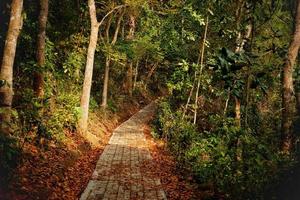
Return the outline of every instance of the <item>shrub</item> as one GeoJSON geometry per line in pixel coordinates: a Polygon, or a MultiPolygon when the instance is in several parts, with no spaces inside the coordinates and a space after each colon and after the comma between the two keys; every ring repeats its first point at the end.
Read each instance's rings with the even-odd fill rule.
{"type": "Polygon", "coordinates": [[[1,181],[7,181],[2,178],[6,178],[10,177],[7,175],[12,171],[11,169],[15,168],[19,160],[20,153],[20,149],[18,141],[18,138],[6,135],[2,133],[0,133],[0,179],[2,179],[1,181]]]}
{"type": "Polygon", "coordinates": [[[169,148],[177,160],[179,165],[190,169],[193,173],[200,184],[205,183],[211,183],[220,192],[225,194],[229,199],[237,199],[258,198],[263,191],[266,185],[272,181],[276,176],[281,165],[288,161],[279,151],[278,147],[269,143],[270,137],[277,137],[274,135],[269,134],[263,137],[250,129],[245,130],[236,126],[234,118],[227,118],[217,115],[211,115],[209,122],[213,127],[208,131],[198,132],[194,124],[182,119],[180,112],[172,111],[168,102],[165,101],[160,104],[157,116],[157,120],[154,121],[156,135],[166,139],[169,148]]]}

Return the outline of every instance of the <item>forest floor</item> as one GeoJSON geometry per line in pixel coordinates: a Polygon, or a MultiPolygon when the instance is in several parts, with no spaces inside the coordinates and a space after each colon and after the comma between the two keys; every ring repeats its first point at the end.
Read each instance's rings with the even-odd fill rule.
{"type": "MultiPolygon", "coordinates": [[[[123,106],[117,114],[109,114],[103,118],[103,116],[91,115],[90,132],[96,133],[94,136],[100,141],[96,144],[90,144],[87,138],[73,132],[66,131],[65,134],[68,139],[68,143],[60,144],[51,143],[45,147],[40,147],[26,143],[23,150],[24,154],[22,161],[15,171],[12,179],[8,184],[0,186],[0,199],[18,200],[53,199],[74,200],[79,198],[88,184],[96,165],[98,159],[108,142],[114,129],[124,121],[140,109],[137,103],[132,102],[123,106]]],[[[154,140],[150,134],[151,130],[148,125],[144,125],[143,129],[152,158],[151,162],[143,162],[143,169],[160,178],[162,187],[168,199],[200,199],[204,196],[209,195],[209,191],[206,193],[199,190],[192,177],[184,171],[177,168],[176,163],[167,150],[164,142],[159,140],[154,140]]]]}

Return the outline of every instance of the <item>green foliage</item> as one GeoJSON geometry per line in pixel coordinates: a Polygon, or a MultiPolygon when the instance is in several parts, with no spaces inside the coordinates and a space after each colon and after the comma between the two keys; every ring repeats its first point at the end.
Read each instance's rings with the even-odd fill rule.
{"type": "Polygon", "coordinates": [[[67,93],[58,94],[56,99],[49,97],[42,99],[36,98],[33,93],[28,89],[23,95],[21,104],[23,108],[19,110],[18,115],[19,130],[24,136],[26,141],[34,141],[39,142],[39,140],[43,138],[47,140],[54,139],[59,137],[64,134],[64,129],[66,128],[72,131],[74,131],[76,127],[78,119],[80,115],[81,111],[78,106],[78,98],[77,94],[67,93]],[[30,132],[32,134],[27,134],[30,132]]]}
{"type": "Polygon", "coordinates": [[[19,158],[21,150],[19,146],[18,139],[17,137],[10,136],[6,135],[8,134],[0,133],[0,175],[3,177],[7,177],[7,174],[11,172],[17,165],[19,161],[19,158]]]}
{"type": "Polygon", "coordinates": [[[192,85],[193,84],[191,79],[193,78],[195,78],[190,76],[190,71],[194,71],[197,69],[197,65],[194,63],[189,63],[185,60],[180,61],[177,65],[173,66],[173,72],[167,84],[168,87],[171,92],[173,91],[177,91],[181,92],[185,90],[186,88],[190,88],[192,85]]]}
{"type": "Polygon", "coordinates": [[[166,101],[161,103],[158,111],[157,118],[154,122],[155,130],[153,134],[165,138],[168,143],[168,147],[177,159],[180,166],[189,168],[201,184],[212,183],[220,192],[224,192],[229,199],[238,199],[257,198],[271,181],[275,179],[279,168],[288,161],[285,156],[281,155],[279,149],[275,146],[270,145],[270,141],[274,139],[274,134],[266,134],[263,138],[264,133],[257,134],[249,128],[247,130],[236,127],[234,119],[212,114],[209,119],[209,123],[212,129],[201,132],[197,131],[195,125],[183,119],[181,113],[172,110],[169,103],[166,101]]]}
{"type": "Polygon", "coordinates": [[[214,80],[220,80],[224,82],[224,89],[226,89],[232,91],[233,95],[239,97],[241,96],[241,93],[245,84],[244,80],[239,76],[239,73],[242,68],[247,66],[249,61],[248,60],[246,56],[242,53],[235,53],[226,48],[222,48],[218,53],[215,58],[214,63],[210,63],[210,66],[212,66],[215,72],[214,80]]]}
{"type": "Polygon", "coordinates": [[[117,102],[115,102],[111,100],[109,100],[107,104],[109,105],[107,105],[109,110],[115,113],[115,111],[116,113],[118,109],[116,103],[117,102]]]}
{"type": "Polygon", "coordinates": [[[45,126],[48,128],[49,134],[54,136],[56,135],[63,134],[63,131],[65,128],[72,131],[75,131],[77,123],[78,120],[81,113],[81,111],[79,107],[78,96],[78,95],[70,93],[63,93],[56,97],[56,106],[55,108],[45,123],[45,126]]]}
{"type": "Polygon", "coordinates": [[[70,53],[67,59],[63,65],[64,72],[68,77],[72,79],[74,77],[77,82],[80,80],[81,76],[80,72],[82,67],[84,66],[85,62],[85,54],[81,51],[74,51],[70,53]]]}

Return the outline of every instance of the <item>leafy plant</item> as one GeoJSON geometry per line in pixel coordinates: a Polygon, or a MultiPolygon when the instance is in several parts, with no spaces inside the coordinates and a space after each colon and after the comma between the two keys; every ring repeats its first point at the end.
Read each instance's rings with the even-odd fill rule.
{"type": "Polygon", "coordinates": [[[263,191],[266,185],[276,178],[279,167],[290,162],[285,156],[280,153],[279,149],[273,146],[269,145],[270,140],[269,136],[273,140],[274,135],[266,135],[262,137],[254,132],[250,129],[245,130],[237,127],[233,118],[227,118],[217,115],[211,115],[208,120],[212,128],[208,131],[198,132],[194,124],[182,119],[180,112],[173,112],[167,100],[160,104],[157,118],[154,122],[155,127],[153,131],[155,135],[166,139],[169,148],[178,161],[178,165],[190,169],[194,174],[200,184],[204,184],[211,183],[219,192],[223,193],[230,199],[238,199],[257,198],[263,191]]]}

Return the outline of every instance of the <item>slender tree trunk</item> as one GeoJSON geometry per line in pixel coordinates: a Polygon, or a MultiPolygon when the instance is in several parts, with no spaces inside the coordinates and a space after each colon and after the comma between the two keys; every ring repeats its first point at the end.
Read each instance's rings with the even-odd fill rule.
{"type": "MultiPolygon", "coordinates": [[[[145,89],[146,89],[149,83],[151,78],[154,73],[154,72],[157,68],[159,63],[157,61],[151,68],[146,78],[145,83],[145,89]]],[[[147,63],[147,59],[146,61],[146,65],[149,65],[147,63]]]]}
{"type": "Polygon", "coordinates": [[[107,56],[106,61],[105,67],[104,82],[103,87],[102,98],[102,102],[101,106],[104,108],[108,107],[107,106],[108,92],[109,77],[110,63],[110,56],[107,56]]]}
{"type": "Polygon", "coordinates": [[[129,31],[127,37],[128,40],[132,40],[134,37],[135,30],[136,26],[136,23],[135,16],[131,14],[129,17],[129,31]]]}
{"type": "Polygon", "coordinates": [[[106,18],[117,9],[125,7],[126,5],[117,6],[106,14],[99,23],[97,20],[95,1],[93,0],[88,0],[89,11],[90,15],[91,23],[91,29],[90,38],[87,55],[87,59],[85,73],[84,78],[83,89],[81,99],[81,103],[80,103],[82,111],[82,115],[80,119],[78,124],[80,131],[84,133],[85,132],[87,131],[89,106],[90,94],[92,83],[93,68],[94,62],[94,57],[97,44],[99,29],[99,28],[103,23],[106,18]]]}
{"type": "Polygon", "coordinates": [[[106,42],[109,43],[110,43],[109,36],[110,29],[113,17],[113,15],[110,15],[106,24],[105,34],[106,42]]]}
{"type": "Polygon", "coordinates": [[[183,111],[182,118],[183,120],[184,118],[186,113],[190,102],[192,97],[195,86],[197,79],[197,75],[196,70],[194,76],[195,76],[191,90],[190,90],[188,98],[183,111]]]}
{"type": "MultiPolygon", "coordinates": [[[[105,71],[104,78],[103,88],[102,95],[102,102],[101,106],[104,108],[108,107],[107,106],[108,92],[109,79],[110,63],[110,55],[108,55],[106,59],[105,71]]],[[[112,40],[111,45],[114,46],[118,38],[118,36],[122,19],[125,12],[123,11],[122,10],[121,14],[118,19],[114,35],[112,40]]],[[[109,41],[109,32],[106,28],[106,33],[107,41],[109,41]]],[[[111,20],[109,22],[111,25],[111,20]]],[[[110,28],[110,25],[109,26],[110,28]]]]}
{"type": "Polygon", "coordinates": [[[134,77],[133,90],[135,90],[137,81],[138,73],[139,62],[137,59],[136,63],[135,72],[134,73],[134,77]]]}
{"type": "Polygon", "coordinates": [[[198,99],[200,87],[202,72],[204,66],[203,65],[204,59],[205,45],[207,34],[208,29],[208,25],[209,19],[207,15],[206,22],[205,30],[204,34],[202,47],[201,54],[200,64],[200,68],[198,76],[198,80],[196,92],[194,114],[194,118],[193,123],[196,124],[197,118],[198,103],[198,99]]]}
{"type": "Polygon", "coordinates": [[[117,21],[116,27],[115,31],[114,36],[111,43],[113,45],[115,45],[116,41],[117,41],[119,32],[120,30],[121,22],[125,13],[125,8],[122,12],[121,10],[121,13],[117,21]]]}
{"type": "MultiPolygon", "coordinates": [[[[244,36],[242,40],[241,38],[241,34],[239,34],[239,37],[237,39],[237,44],[238,42],[235,52],[237,53],[242,52],[246,43],[250,37],[252,32],[252,24],[249,24],[247,27],[247,31],[244,36]]],[[[235,117],[237,126],[240,127],[241,125],[241,100],[237,97],[235,97],[235,117]]]]}
{"type": "Polygon", "coordinates": [[[125,23],[126,25],[125,19],[122,24],[121,37],[123,41],[125,38],[125,23]]]}
{"type": "MultiPolygon", "coordinates": [[[[183,111],[182,118],[183,120],[185,116],[187,110],[193,94],[197,80],[197,68],[194,73],[194,79],[193,84],[188,97],[186,104],[183,111]]],[[[197,67],[199,66],[201,58],[202,52],[202,45],[200,41],[199,44],[199,52],[197,62],[197,67]]]]}
{"type": "Polygon", "coordinates": [[[128,88],[129,86],[128,90],[129,96],[132,97],[133,91],[133,64],[130,60],[128,71],[128,88]]]}
{"type": "Polygon", "coordinates": [[[223,115],[226,116],[228,106],[231,94],[231,92],[229,88],[227,92],[228,94],[228,96],[225,102],[224,111],[223,110],[223,115]]]}
{"type": "Polygon", "coordinates": [[[236,124],[239,128],[241,125],[241,103],[239,98],[238,97],[234,97],[235,101],[235,116],[236,124]]]}
{"type": "Polygon", "coordinates": [[[96,12],[96,8],[94,0],[88,0],[89,10],[91,22],[91,29],[90,38],[87,55],[87,59],[85,72],[84,79],[83,88],[80,105],[82,110],[82,114],[81,118],[79,122],[79,128],[81,132],[87,132],[88,118],[89,104],[91,87],[92,83],[92,78],[94,61],[94,57],[97,43],[99,27],[100,24],[97,21],[96,12]]]}
{"type": "MultiPolygon", "coordinates": [[[[240,24],[242,19],[243,11],[245,3],[245,0],[238,0],[237,3],[237,7],[235,15],[236,15],[236,27],[238,31],[240,28],[240,24]]],[[[234,97],[235,101],[235,116],[236,124],[239,125],[241,124],[240,120],[241,118],[241,114],[240,110],[241,104],[240,99],[237,98],[239,97],[234,97]]],[[[243,41],[241,41],[242,37],[242,34],[240,30],[238,33],[238,35],[236,41],[237,46],[236,47],[235,52],[239,52],[242,51],[243,47],[243,41]]]]}
{"type": "Polygon", "coordinates": [[[283,89],[282,96],[282,105],[283,109],[282,114],[282,149],[285,153],[289,153],[292,147],[292,129],[294,109],[293,106],[293,97],[294,93],[293,80],[293,69],[295,64],[299,49],[300,45],[300,0],[297,0],[297,7],[295,21],[295,29],[292,41],[289,48],[285,64],[283,70],[283,81],[282,85],[283,89]]]}
{"type": "Polygon", "coordinates": [[[4,86],[0,87],[0,117],[1,127],[0,131],[8,133],[10,132],[8,126],[11,116],[11,111],[13,96],[13,68],[16,50],[17,45],[17,41],[20,31],[22,27],[22,18],[23,0],[12,0],[11,7],[11,12],[9,25],[6,38],[1,69],[0,79],[4,81],[4,86]]]}
{"type": "MultiPolygon", "coordinates": [[[[129,61],[128,66],[127,78],[128,86],[128,93],[130,97],[132,97],[133,83],[133,65],[132,61],[129,61]]],[[[135,31],[136,25],[136,19],[134,15],[132,14],[130,14],[129,19],[129,31],[127,36],[127,40],[133,40],[134,38],[135,31]]]]}
{"type": "Polygon", "coordinates": [[[37,55],[36,53],[38,68],[34,75],[34,83],[33,83],[35,94],[36,92],[37,97],[43,97],[44,93],[44,79],[43,68],[45,64],[45,49],[46,29],[48,13],[48,0],[40,0],[40,5],[39,24],[39,30],[37,44],[37,55]]]}
{"type": "MultiPolygon", "coordinates": [[[[102,102],[101,107],[105,108],[107,107],[108,89],[109,80],[110,62],[110,52],[108,52],[106,57],[105,68],[103,84],[102,97],[102,102]]],[[[106,43],[109,44],[110,42],[109,37],[109,31],[111,26],[112,20],[112,16],[111,14],[106,25],[105,33],[106,43]]],[[[110,48],[107,49],[110,51],[110,48]]]]}

